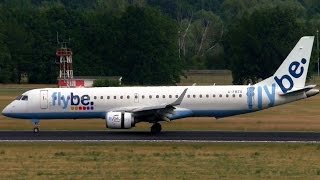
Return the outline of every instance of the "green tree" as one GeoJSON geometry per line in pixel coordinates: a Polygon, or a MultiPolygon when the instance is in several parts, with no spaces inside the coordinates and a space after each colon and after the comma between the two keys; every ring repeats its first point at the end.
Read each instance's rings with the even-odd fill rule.
{"type": "Polygon", "coordinates": [[[120,30],[122,33],[119,44],[122,51],[120,57],[120,61],[119,65],[122,67],[123,79],[125,83],[130,84],[148,85],[163,84],[172,84],[179,82],[182,69],[182,65],[178,57],[177,49],[178,29],[174,22],[169,18],[163,15],[157,10],[150,8],[143,8],[134,6],[130,6],[120,19],[120,30]]]}
{"type": "Polygon", "coordinates": [[[210,11],[200,10],[202,11],[198,11],[190,21],[184,23],[183,29],[179,30],[181,31],[179,39],[179,44],[180,56],[186,59],[189,68],[197,69],[206,68],[207,66],[207,62],[211,61],[215,61],[215,57],[214,52],[218,47],[223,35],[223,25],[220,17],[214,14],[210,11]]]}
{"type": "Polygon", "coordinates": [[[5,23],[6,29],[5,33],[4,31],[6,45],[9,51],[11,59],[11,63],[13,64],[14,68],[13,70],[14,74],[12,74],[12,80],[15,82],[20,83],[21,77],[24,74],[29,72],[32,64],[32,57],[30,53],[31,51],[31,42],[30,35],[19,23],[14,20],[9,21],[11,22],[7,22],[5,23]]]}
{"type": "Polygon", "coordinates": [[[237,23],[231,28],[225,42],[226,48],[227,48],[228,60],[231,69],[233,73],[234,84],[242,84],[250,82],[255,83],[260,79],[264,79],[272,75],[288,54],[295,44],[303,34],[304,26],[298,19],[297,14],[300,7],[290,5],[286,6],[283,4],[276,4],[278,5],[264,6],[255,10],[252,14],[246,15],[237,23]]]}
{"type": "Polygon", "coordinates": [[[233,23],[239,20],[252,6],[256,5],[256,0],[225,0],[222,5],[222,16],[226,23],[229,24],[233,23]]]}
{"type": "Polygon", "coordinates": [[[118,80],[101,79],[100,79],[98,79],[94,81],[93,86],[94,87],[119,87],[120,85],[118,80]]]}
{"type": "Polygon", "coordinates": [[[48,10],[43,11],[33,11],[30,19],[28,28],[32,30],[33,39],[34,39],[32,46],[32,55],[33,55],[32,59],[34,64],[29,75],[29,83],[56,83],[57,73],[58,75],[58,69],[55,63],[55,51],[57,47],[56,39],[56,35],[57,29],[52,29],[54,28],[49,25],[52,24],[47,21],[47,16],[48,10]]]}
{"type": "Polygon", "coordinates": [[[8,49],[5,43],[4,42],[4,36],[0,31],[0,83],[9,83],[11,80],[11,73],[12,67],[10,54],[8,49]]]}

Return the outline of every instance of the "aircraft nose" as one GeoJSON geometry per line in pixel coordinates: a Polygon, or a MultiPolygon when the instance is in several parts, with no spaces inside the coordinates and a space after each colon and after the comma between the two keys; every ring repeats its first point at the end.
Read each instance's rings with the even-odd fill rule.
{"type": "Polygon", "coordinates": [[[6,106],[2,111],[2,115],[7,116],[9,116],[7,115],[11,112],[10,111],[8,106],[6,106]]]}
{"type": "Polygon", "coordinates": [[[6,116],[6,115],[8,112],[8,110],[6,106],[2,111],[2,115],[6,116]]]}

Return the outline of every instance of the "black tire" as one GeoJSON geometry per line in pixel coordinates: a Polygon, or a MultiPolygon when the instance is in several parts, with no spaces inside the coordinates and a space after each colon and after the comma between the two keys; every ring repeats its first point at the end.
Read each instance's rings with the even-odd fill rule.
{"type": "Polygon", "coordinates": [[[36,126],[33,130],[34,133],[39,133],[39,128],[37,127],[36,126]]]}
{"type": "Polygon", "coordinates": [[[160,123],[156,123],[152,125],[151,128],[151,133],[156,134],[160,133],[162,129],[161,124],[160,123]]]}

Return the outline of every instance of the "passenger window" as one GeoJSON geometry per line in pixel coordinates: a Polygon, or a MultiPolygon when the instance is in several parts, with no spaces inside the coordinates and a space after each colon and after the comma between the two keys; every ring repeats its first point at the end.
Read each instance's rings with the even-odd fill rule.
{"type": "Polygon", "coordinates": [[[16,96],[15,100],[19,100],[23,97],[21,95],[17,97],[16,96]]]}
{"type": "Polygon", "coordinates": [[[239,97],[242,97],[242,94],[239,94],[239,97]]]}
{"type": "Polygon", "coordinates": [[[213,98],[217,97],[215,96],[217,95],[213,94],[213,98]]]}
{"type": "Polygon", "coordinates": [[[232,97],[235,98],[235,94],[233,94],[232,97]]]}
{"type": "Polygon", "coordinates": [[[199,95],[200,98],[202,98],[202,95],[199,95]]]}
{"type": "Polygon", "coordinates": [[[149,98],[152,99],[152,95],[149,95],[149,98]]]}
{"type": "Polygon", "coordinates": [[[130,99],[130,96],[128,94],[127,99],[130,99]]]}
{"type": "Polygon", "coordinates": [[[227,93],[226,95],[227,99],[229,96],[227,93]]]}
{"type": "Polygon", "coordinates": [[[159,98],[159,95],[156,95],[156,98],[159,98]]]}
{"type": "MultiPolygon", "coordinates": [[[[142,99],[146,98],[144,97],[146,96],[142,95],[142,99]]],[[[138,98],[137,96],[136,100],[138,98]]]]}
{"type": "Polygon", "coordinates": [[[120,99],[123,99],[123,96],[120,96],[120,99]]]}
{"type": "Polygon", "coordinates": [[[190,98],[190,95],[187,95],[188,98],[190,98]]]}
{"type": "Polygon", "coordinates": [[[116,96],[114,96],[114,99],[116,99],[116,96]]]}
{"type": "Polygon", "coordinates": [[[207,93],[206,98],[209,98],[209,95],[207,93]]]}
{"type": "Polygon", "coordinates": [[[165,98],[165,95],[161,96],[164,98],[165,98]]]}
{"type": "Polygon", "coordinates": [[[180,96],[176,95],[176,99],[177,98],[180,96]]]}
{"type": "Polygon", "coordinates": [[[107,99],[110,99],[110,96],[107,96],[107,99]]]}
{"type": "Polygon", "coordinates": [[[22,96],[21,100],[26,101],[28,100],[28,96],[22,96]]]}
{"type": "Polygon", "coordinates": [[[221,99],[222,95],[222,94],[220,94],[219,96],[221,99]]]}
{"type": "Polygon", "coordinates": [[[193,95],[193,98],[196,98],[196,95],[193,95]]]}
{"type": "Polygon", "coordinates": [[[100,96],[100,99],[103,99],[103,96],[100,96]]]}
{"type": "Polygon", "coordinates": [[[169,95],[169,98],[172,98],[172,95],[169,95]]]}
{"type": "Polygon", "coordinates": [[[97,96],[94,96],[94,99],[97,99],[97,96]]]}

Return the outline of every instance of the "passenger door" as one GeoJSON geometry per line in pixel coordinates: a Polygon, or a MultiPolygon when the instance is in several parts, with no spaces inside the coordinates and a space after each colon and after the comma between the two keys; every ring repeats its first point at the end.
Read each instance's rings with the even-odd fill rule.
{"type": "Polygon", "coordinates": [[[40,105],[41,109],[47,109],[48,107],[48,91],[46,90],[40,90],[40,105]]]}

